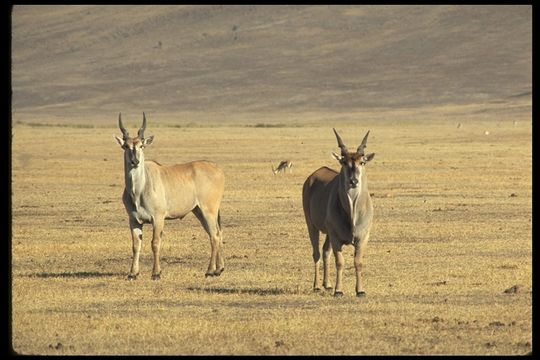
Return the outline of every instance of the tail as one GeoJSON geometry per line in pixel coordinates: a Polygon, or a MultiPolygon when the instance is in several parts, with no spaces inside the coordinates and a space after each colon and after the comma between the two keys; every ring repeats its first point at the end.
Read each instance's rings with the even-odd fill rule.
{"type": "Polygon", "coordinates": [[[217,220],[219,230],[221,231],[221,220],[220,211],[218,211],[218,215],[217,220]]]}

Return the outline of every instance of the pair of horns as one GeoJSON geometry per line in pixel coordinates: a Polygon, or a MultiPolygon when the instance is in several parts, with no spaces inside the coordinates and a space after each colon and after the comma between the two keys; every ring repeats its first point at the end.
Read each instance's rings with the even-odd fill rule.
{"type": "MultiPolygon", "coordinates": [[[[348,152],[348,150],[346,146],[343,142],[340,136],[334,128],[333,129],[337,139],[338,145],[341,149],[341,154],[345,156],[348,152]]],[[[368,130],[361,143],[358,147],[356,152],[360,155],[364,155],[364,150],[367,145],[367,141],[368,137],[370,131],[368,130]]]]}
{"type": "MultiPolygon", "coordinates": [[[[138,136],[140,139],[144,139],[144,133],[146,126],[146,119],[144,111],[143,114],[143,122],[142,126],[138,131],[138,136]]],[[[123,135],[124,139],[126,139],[129,137],[129,133],[128,132],[123,125],[121,118],[121,113],[119,113],[119,127],[123,135]]]]}

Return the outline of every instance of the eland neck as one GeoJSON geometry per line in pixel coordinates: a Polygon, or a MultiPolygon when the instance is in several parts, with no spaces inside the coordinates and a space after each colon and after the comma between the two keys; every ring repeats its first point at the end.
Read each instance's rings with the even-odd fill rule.
{"type": "Polygon", "coordinates": [[[129,192],[131,197],[135,204],[138,203],[137,199],[139,198],[145,186],[146,182],[146,174],[144,162],[144,158],[141,153],[140,163],[135,168],[126,156],[124,163],[125,173],[125,184],[126,188],[129,192]]]}
{"type": "Polygon", "coordinates": [[[369,193],[367,186],[367,178],[364,171],[360,175],[358,184],[355,188],[351,187],[348,179],[343,170],[340,174],[339,185],[338,190],[340,203],[350,222],[353,234],[355,233],[355,229],[360,219],[367,210],[367,206],[366,205],[367,201],[366,197],[369,193]]]}

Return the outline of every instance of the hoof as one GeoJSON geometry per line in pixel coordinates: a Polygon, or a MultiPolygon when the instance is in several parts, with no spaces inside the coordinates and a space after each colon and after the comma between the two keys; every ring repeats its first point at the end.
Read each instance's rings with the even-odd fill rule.
{"type": "Polygon", "coordinates": [[[210,277],[212,277],[216,275],[213,273],[205,273],[205,278],[210,277]]]}
{"type": "Polygon", "coordinates": [[[127,278],[128,281],[132,281],[137,279],[137,276],[138,274],[133,275],[129,274],[127,278]]]}
{"type": "Polygon", "coordinates": [[[317,293],[321,291],[321,288],[320,288],[316,287],[318,288],[313,288],[313,292],[316,292],[317,293]]]}
{"type": "Polygon", "coordinates": [[[153,274],[151,278],[153,280],[160,280],[160,274],[153,274]]]}
{"type": "Polygon", "coordinates": [[[360,291],[356,293],[356,295],[358,298],[362,298],[366,297],[366,295],[365,291],[360,291]]]}
{"type": "Polygon", "coordinates": [[[329,285],[324,286],[324,289],[327,290],[332,290],[333,288],[333,286],[329,285]]]}
{"type": "Polygon", "coordinates": [[[219,269],[221,270],[217,270],[214,272],[214,276],[220,276],[221,274],[224,270],[224,268],[219,269]]]}
{"type": "Polygon", "coordinates": [[[334,297],[343,297],[343,292],[339,291],[337,291],[334,293],[334,297]]]}

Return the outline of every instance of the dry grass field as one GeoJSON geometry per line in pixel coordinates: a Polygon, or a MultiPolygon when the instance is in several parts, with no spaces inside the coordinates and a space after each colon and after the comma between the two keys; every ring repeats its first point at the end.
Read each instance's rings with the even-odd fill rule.
{"type": "MultiPolygon", "coordinates": [[[[122,152],[112,135],[119,134],[114,117],[108,127],[67,127],[14,124],[12,143],[12,347],[19,354],[466,354],[526,354],[532,350],[532,234],[531,123],[504,118],[464,122],[459,129],[455,121],[347,121],[314,125],[271,127],[255,126],[159,127],[159,118],[149,116],[147,134],[155,134],[154,144],[147,148],[146,157],[168,164],[196,159],[213,159],[223,168],[227,179],[222,211],[226,268],[219,278],[204,278],[210,247],[208,237],[194,216],[166,222],[162,256],[163,273],[160,281],[151,281],[150,227],[146,224],[139,279],[127,282],[131,253],[131,241],[121,197],[123,189],[122,152]],[[330,153],[337,149],[332,127],[340,129],[345,143],[356,146],[367,129],[372,130],[367,148],[377,155],[368,166],[369,187],[374,199],[375,219],[365,264],[367,298],[355,298],[352,247],[345,249],[344,298],[334,298],[331,291],[313,294],[311,249],[300,203],[303,180],[320,165],[337,166],[330,153]],[[271,166],[288,157],[294,162],[292,173],[272,175],[271,166]]],[[[132,131],[139,125],[140,117],[130,116],[124,123],[132,131]]],[[[331,277],[335,274],[332,258],[331,277]]]]}

